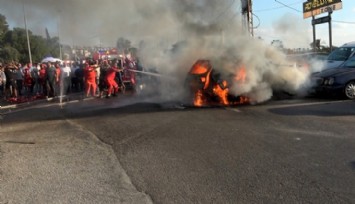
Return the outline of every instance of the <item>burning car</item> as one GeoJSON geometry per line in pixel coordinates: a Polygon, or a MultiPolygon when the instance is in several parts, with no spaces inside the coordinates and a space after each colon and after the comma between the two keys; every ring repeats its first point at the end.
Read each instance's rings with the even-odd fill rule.
{"type": "MultiPolygon", "coordinates": [[[[235,105],[244,103],[248,102],[248,98],[241,96],[235,96],[229,93],[229,84],[232,84],[226,79],[222,79],[221,74],[216,71],[212,66],[210,60],[200,59],[195,62],[188,73],[186,78],[185,83],[186,88],[189,93],[189,100],[192,99],[191,103],[196,107],[199,107],[211,105],[219,105],[224,106],[235,105]]],[[[242,76],[231,76],[229,80],[233,79],[238,79],[238,77],[244,77],[242,76]]]]}

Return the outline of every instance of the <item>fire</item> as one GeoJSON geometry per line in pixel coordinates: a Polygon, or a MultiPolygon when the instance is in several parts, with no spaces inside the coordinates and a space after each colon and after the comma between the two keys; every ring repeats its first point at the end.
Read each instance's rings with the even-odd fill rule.
{"type": "Polygon", "coordinates": [[[222,83],[223,84],[216,84],[213,89],[213,93],[217,96],[218,96],[219,100],[219,104],[220,103],[223,105],[229,105],[229,102],[227,96],[228,98],[229,89],[227,88],[228,86],[227,81],[224,80],[222,83]],[[223,85],[223,89],[222,87],[223,85]]]}
{"type": "MultiPolygon", "coordinates": [[[[190,90],[193,94],[193,105],[197,107],[201,107],[205,105],[210,105],[216,104],[225,106],[232,105],[237,105],[242,104],[249,103],[249,98],[242,96],[235,97],[230,95],[229,90],[229,85],[227,81],[220,79],[220,75],[216,71],[212,69],[212,66],[209,60],[198,60],[191,68],[187,80],[190,90]]],[[[238,71],[236,76],[232,79],[240,83],[244,83],[246,79],[246,70],[243,65],[238,71]]]]}
{"type": "Polygon", "coordinates": [[[197,65],[195,66],[194,67],[190,72],[192,74],[204,74],[208,72],[209,70],[207,66],[203,63],[199,64],[195,64],[197,65]]]}
{"type": "Polygon", "coordinates": [[[235,80],[242,83],[245,83],[246,75],[246,70],[244,65],[240,67],[237,71],[237,73],[235,77],[235,80]]]}
{"type": "Polygon", "coordinates": [[[203,94],[202,90],[197,90],[194,97],[194,106],[199,107],[203,106],[204,104],[203,94]]]}
{"type": "Polygon", "coordinates": [[[248,97],[244,96],[240,96],[240,99],[239,103],[241,104],[245,104],[250,103],[250,99],[248,97]]]}

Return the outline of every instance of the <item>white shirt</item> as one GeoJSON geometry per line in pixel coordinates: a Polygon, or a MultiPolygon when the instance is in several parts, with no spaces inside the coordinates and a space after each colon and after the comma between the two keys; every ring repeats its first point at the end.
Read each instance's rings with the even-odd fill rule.
{"type": "Polygon", "coordinates": [[[62,67],[61,73],[61,77],[66,78],[66,77],[70,77],[71,75],[70,76],[71,72],[71,68],[69,66],[66,66],[62,67]]]}

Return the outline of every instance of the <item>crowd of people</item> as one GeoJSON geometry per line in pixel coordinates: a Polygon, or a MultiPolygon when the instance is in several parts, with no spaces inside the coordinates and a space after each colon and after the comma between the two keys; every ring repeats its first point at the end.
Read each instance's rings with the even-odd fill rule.
{"type": "Polygon", "coordinates": [[[0,64],[0,100],[4,100],[12,102],[18,102],[40,98],[46,98],[60,96],[64,96],[68,94],[82,92],[87,97],[93,97],[108,98],[116,95],[125,88],[122,78],[122,74],[124,63],[118,59],[108,60],[88,60],[77,62],[46,62],[34,64],[28,63],[24,65],[13,62],[4,64],[0,64]]]}

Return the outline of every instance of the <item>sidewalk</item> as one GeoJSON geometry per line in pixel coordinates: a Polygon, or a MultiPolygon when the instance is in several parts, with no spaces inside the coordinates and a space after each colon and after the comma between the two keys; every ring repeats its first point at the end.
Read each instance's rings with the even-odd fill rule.
{"type": "Polygon", "coordinates": [[[71,93],[71,94],[60,97],[61,96],[47,98],[43,97],[29,98],[24,98],[20,101],[12,101],[8,100],[0,99],[0,113],[14,109],[28,107],[32,105],[34,105],[52,102],[57,102],[59,103],[60,101],[65,102],[76,100],[81,100],[85,99],[84,97],[84,93],[80,92],[76,93],[71,93]]]}
{"type": "MultiPolygon", "coordinates": [[[[11,104],[2,101],[1,111],[9,111],[13,113],[6,115],[3,119],[0,113],[0,204],[31,203],[64,203],[93,204],[100,203],[149,204],[153,202],[147,194],[136,189],[117,158],[111,146],[100,141],[96,135],[90,131],[83,128],[79,120],[67,118],[61,118],[54,120],[48,120],[47,115],[60,115],[61,109],[52,109],[48,112],[44,109],[33,109],[29,115],[27,111],[14,111],[20,108],[31,107],[37,104],[50,104],[59,102],[59,98],[52,98],[30,101],[25,103],[11,104]]],[[[77,100],[89,100],[94,98],[83,98],[82,92],[63,97],[65,102],[77,100]]]]}
{"type": "MultiPolygon", "coordinates": [[[[1,124],[0,141],[0,204],[18,204],[33,203],[44,204],[51,203],[104,204],[152,204],[151,198],[146,194],[137,190],[124,170],[111,147],[99,140],[95,134],[82,128],[79,122],[71,119],[42,121],[37,116],[32,121],[1,124]]],[[[22,111],[8,117],[16,118],[33,118],[33,116],[26,116],[22,111]]],[[[40,114],[45,115],[48,114],[42,110],[35,110],[36,115],[40,114]]]]}

